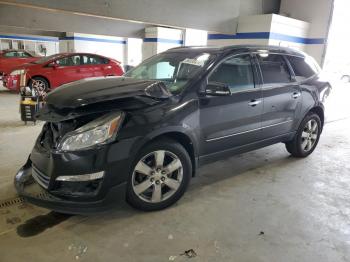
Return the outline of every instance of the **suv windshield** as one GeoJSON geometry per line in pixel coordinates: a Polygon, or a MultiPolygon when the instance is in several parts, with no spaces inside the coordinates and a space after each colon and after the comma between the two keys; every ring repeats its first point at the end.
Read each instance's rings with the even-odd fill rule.
{"type": "Polygon", "coordinates": [[[125,74],[126,77],[130,77],[138,79],[151,80],[159,80],[164,82],[171,93],[176,94],[180,93],[189,80],[199,73],[204,66],[211,60],[211,56],[209,53],[197,52],[170,52],[168,53],[163,53],[146,60],[138,66],[125,74]]]}

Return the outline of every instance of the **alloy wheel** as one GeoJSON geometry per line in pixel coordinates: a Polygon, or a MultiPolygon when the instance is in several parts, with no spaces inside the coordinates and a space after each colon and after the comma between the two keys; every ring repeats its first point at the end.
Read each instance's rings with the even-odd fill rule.
{"type": "Polygon", "coordinates": [[[38,80],[34,79],[32,84],[32,87],[36,89],[39,93],[42,92],[46,91],[46,83],[44,81],[40,80],[38,80]]]}
{"type": "Polygon", "coordinates": [[[151,203],[159,203],[169,198],[176,193],[180,186],[183,179],[183,167],[179,157],[170,151],[162,150],[159,150],[152,152],[141,158],[135,167],[132,176],[132,187],[135,194],[144,201],[151,203]]]}
{"type": "Polygon", "coordinates": [[[306,124],[301,135],[301,147],[303,151],[308,152],[313,149],[313,148],[317,141],[319,133],[319,129],[317,121],[313,119],[310,119],[306,124]]]}

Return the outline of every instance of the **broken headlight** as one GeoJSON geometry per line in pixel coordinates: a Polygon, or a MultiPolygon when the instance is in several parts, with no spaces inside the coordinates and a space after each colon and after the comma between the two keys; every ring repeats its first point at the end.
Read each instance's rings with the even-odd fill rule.
{"type": "Polygon", "coordinates": [[[78,150],[87,149],[96,145],[105,144],[111,141],[116,135],[119,129],[122,122],[124,116],[122,112],[115,112],[103,116],[98,118],[75,130],[66,134],[63,138],[58,148],[63,151],[74,151],[78,150]]]}

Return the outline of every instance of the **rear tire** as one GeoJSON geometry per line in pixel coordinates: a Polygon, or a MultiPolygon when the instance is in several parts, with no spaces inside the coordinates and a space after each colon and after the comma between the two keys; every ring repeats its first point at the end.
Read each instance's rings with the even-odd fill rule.
{"type": "Polygon", "coordinates": [[[303,158],[309,156],[315,149],[318,143],[322,129],[322,124],[320,118],[316,113],[310,112],[303,120],[300,125],[297,132],[292,141],[286,143],[286,148],[289,153],[294,157],[303,158]]]}
{"type": "Polygon", "coordinates": [[[153,211],[163,209],[173,204],[179,200],[185,192],[190,180],[192,172],[192,167],[191,160],[188,153],[183,146],[175,141],[168,139],[159,139],[145,146],[136,157],[129,176],[126,195],[126,199],[129,204],[135,208],[145,211],[153,211]]]}

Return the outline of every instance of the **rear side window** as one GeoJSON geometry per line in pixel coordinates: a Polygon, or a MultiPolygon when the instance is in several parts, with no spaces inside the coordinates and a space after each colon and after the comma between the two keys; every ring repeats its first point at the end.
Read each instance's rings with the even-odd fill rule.
{"type": "Polygon", "coordinates": [[[254,88],[254,80],[253,71],[251,63],[250,55],[243,55],[239,56],[236,56],[228,59],[221,63],[214,71],[211,75],[208,80],[210,82],[216,82],[226,84],[230,88],[231,92],[241,91],[254,88]]]}
{"type": "Polygon", "coordinates": [[[85,55],[81,56],[83,57],[83,64],[86,65],[90,65],[103,64],[107,64],[109,62],[108,59],[106,59],[102,57],[96,56],[85,55]]]}
{"type": "Polygon", "coordinates": [[[32,56],[28,53],[24,52],[18,52],[17,55],[19,57],[25,58],[30,57],[32,56]]]}
{"type": "Polygon", "coordinates": [[[318,70],[316,66],[312,60],[310,59],[299,57],[292,56],[288,56],[287,58],[291,65],[293,69],[295,76],[296,81],[302,81],[313,76],[317,74],[318,70]]]}
{"type": "Polygon", "coordinates": [[[290,72],[286,61],[282,55],[264,53],[262,54],[258,54],[257,57],[261,70],[264,84],[281,84],[288,83],[292,82],[292,80],[290,72]]]}
{"type": "Polygon", "coordinates": [[[75,55],[73,56],[69,56],[56,60],[56,64],[58,64],[60,66],[75,66],[80,65],[80,55],[75,55]]]}

